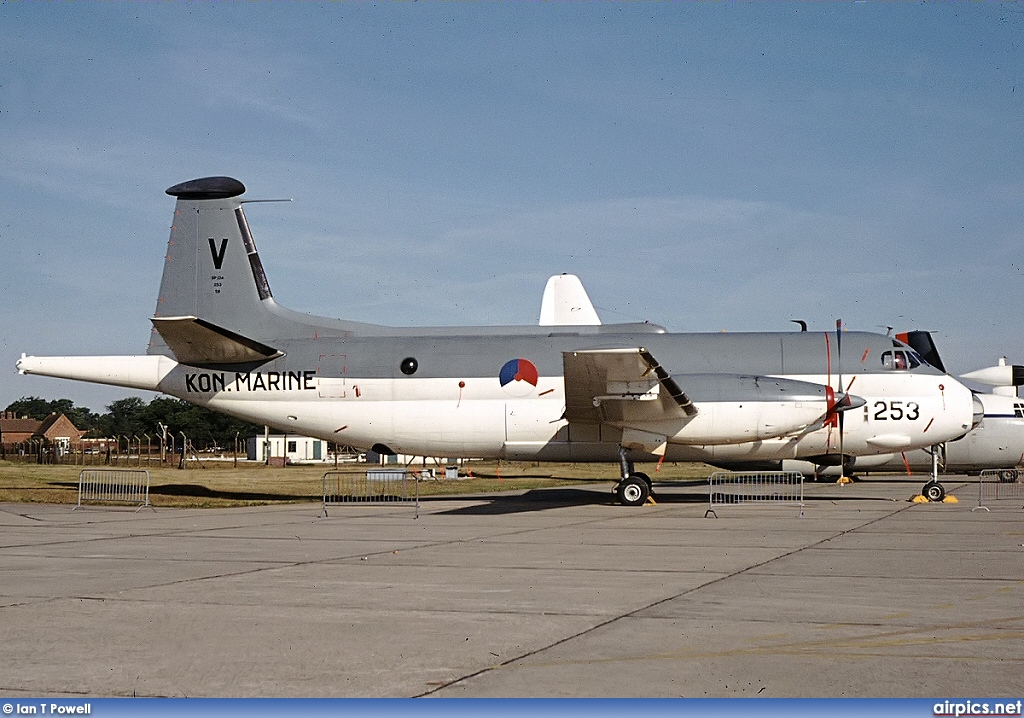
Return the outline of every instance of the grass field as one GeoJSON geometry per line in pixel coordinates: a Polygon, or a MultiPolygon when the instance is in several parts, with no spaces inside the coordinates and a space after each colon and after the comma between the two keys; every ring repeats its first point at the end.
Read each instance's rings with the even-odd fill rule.
{"type": "MultiPolygon", "coordinates": [[[[316,502],[322,500],[322,478],[325,471],[334,470],[333,466],[305,466],[269,467],[259,463],[240,462],[236,469],[228,462],[204,462],[203,469],[193,463],[185,470],[143,463],[141,467],[115,467],[148,469],[151,477],[150,499],[151,505],[166,507],[227,507],[289,502],[316,502]]],[[[420,482],[420,496],[488,493],[550,487],[573,484],[582,480],[614,482],[618,477],[618,466],[613,464],[557,464],[522,462],[473,462],[468,465],[474,476],[453,480],[425,480],[420,482]]],[[[51,466],[0,461],[0,502],[77,504],[80,466],[51,466]]],[[[654,465],[636,467],[659,482],[707,477],[712,470],[704,464],[665,464],[656,473],[654,465]]],[[[341,464],[338,470],[362,474],[369,467],[365,464],[341,464]]],[[[99,469],[103,466],[90,466],[84,468],[99,469]]]]}

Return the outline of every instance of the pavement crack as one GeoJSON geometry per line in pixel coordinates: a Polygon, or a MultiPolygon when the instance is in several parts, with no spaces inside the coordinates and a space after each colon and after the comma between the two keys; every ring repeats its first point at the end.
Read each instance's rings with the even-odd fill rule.
{"type": "Polygon", "coordinates": [[[908,504],[884,515],[873,518],[853,527],[839,531],[800,547],[787,551],[767,560],[755,563],[681,592],[657,600],[645,605],[599,622],[587,628],[522,654],[451,680],[412,697],[425,697],[434,694],[463,682],[514,664],[535,656],[649,610],[768,565],[772,563],[795,555],[892,517],[912,508],[915,504],[908,504]]]}

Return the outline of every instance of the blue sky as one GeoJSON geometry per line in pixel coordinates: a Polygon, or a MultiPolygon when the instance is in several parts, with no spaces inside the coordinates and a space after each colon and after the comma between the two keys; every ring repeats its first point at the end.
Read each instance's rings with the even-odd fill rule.
{"type": "Polygon", "coordinates": [[[144,353],[174,206],[165,188],[193,177],[230,174],[248,186],[247,198],[291,198],[292,203],[249,205],[246,211],[276,299],[286,307],[318,314],[396,325],[535,324],[546,277],[558,272],[579,274],[605,322],[651,320],[676,331],[790,330],[793,317],[827,331],[840,316],[850,329],[932,329],[949,368],[958,373],[990,365],[1002,354],[1022,364],[1024,195],[1024,5],[1000,3],[279,3],[0,3],[0,408],[25,395],[69,399],[100,412],[112,401],[139,392],[15,374],[21,352],[39,355],[144,353]]]}

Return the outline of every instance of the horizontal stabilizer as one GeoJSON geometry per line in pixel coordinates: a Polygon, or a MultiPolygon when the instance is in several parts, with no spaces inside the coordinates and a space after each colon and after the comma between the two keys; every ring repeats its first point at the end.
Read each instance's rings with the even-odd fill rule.
{"type": "Polygon", "coordinates": [[[180,363],[198,366],[222,364],[241,364],[266,361],[283,356],[283,352],[193,316],[176,317],[155,317],[151,319],[157,331],[180,363]]]}

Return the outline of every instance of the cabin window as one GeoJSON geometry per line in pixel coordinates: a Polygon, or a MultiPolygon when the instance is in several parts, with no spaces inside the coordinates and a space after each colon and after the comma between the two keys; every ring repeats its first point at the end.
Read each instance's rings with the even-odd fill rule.
{"type": "Polygon", "coordinates": [[[418,368],[418,361],[413,357],[408,357],[403,359],[400,365],[401,372],[406,375],[411,375],[415,373],[418,368]]]}
{"type": "Polygon", "coordinates": [[[881,358],[883,368],[890,370],[904,370],[913,369],[921,365],[922,361],[914,352],[905,350],[884,351],[881,358]]]}

